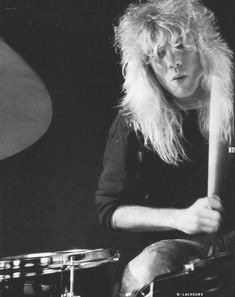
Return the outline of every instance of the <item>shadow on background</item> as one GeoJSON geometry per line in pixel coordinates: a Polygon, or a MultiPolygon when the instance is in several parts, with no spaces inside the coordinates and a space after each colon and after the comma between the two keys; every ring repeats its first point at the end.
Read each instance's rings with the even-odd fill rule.
{"type": "Polygon", "coordinates": [[[108,129],[116,113],[117,100],[120,96],[121,90],[121,80],[120,69],[117,56],[113,53],[112,42],[113,31],[112,24],[113,16],[119,13],[120,7],[98,2],[93,6],[84,1],[49,1],[6,1],[1,5],[0,16],[0,32],[3,39],[14,49],[19,52],[40,76],[46,85],[52,98],[53,108],[53,120],[46,134],[36,143],[27,149],[0,162],[0,186],[2,221],[1,226],[3,241],[3,255],[10,255],[35,252],[52,251],[77,248],[117,247],[129,245],[135,246],[135,242],[123,233],[112,234],[102,230],[97,220],[93,201],[98,179],[102,168],[102,157],[108,129]]]}

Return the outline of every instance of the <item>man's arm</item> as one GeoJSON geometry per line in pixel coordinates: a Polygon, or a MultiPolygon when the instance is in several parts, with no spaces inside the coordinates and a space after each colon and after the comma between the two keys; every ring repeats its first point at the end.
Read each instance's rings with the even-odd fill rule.
{"type": "Polygon", "coordinates": [[[165,209],[153,208],[146,206],[141,206],[141,202],[136,195],[141,194],[141,187],[137,189],[137,184],[130,184],[136,174],[136,168],[138,168],[138,160],[137,156],[139,148],[137,141],[129,131],[124,124],[123,118],[119,117],[112,129],[107,142],[104,157],[104,168],[100,179],[95,201],[100,222],[109,229],[132,231],[152,231],[179,230],[189,234],[204,233],[212,233],[217,231],[220,225],[222,207],[219,198],[215,199],[207,198],[200,198],[190,207],[183,209],[165,209]],[[126,190],[131,188],[136,190],[132,192],[126,190]]]}
{"type": "Polygon", "coordinates": [[[119,229],[129,231],[137,231],[141,232],[148,231],[179,230],[188,234],[207,233],[216,233],[220,227],[222,207],[220,199],[218,197],[210,198],[206,197],[204,198],[199,198],[194,204],[187,208],[183,209],[165,209],[153,208],[142,206],[119,206],[114,212],[112,216],[112,224],[114,229],[119,229]]]}

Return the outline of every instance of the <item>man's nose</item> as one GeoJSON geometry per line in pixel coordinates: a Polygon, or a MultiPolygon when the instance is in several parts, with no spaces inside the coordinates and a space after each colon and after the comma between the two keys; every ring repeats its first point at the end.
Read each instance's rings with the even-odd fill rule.
{"type": "Polygon", "coordinates": [[[173,50],[169,49],[167,50],[166,51],[166,56],[165,54],[166,61],[168,68],[172,68],[177,69],[181,67],[182,65],[182,60],[179,54],[175,53],[173,50]]]}

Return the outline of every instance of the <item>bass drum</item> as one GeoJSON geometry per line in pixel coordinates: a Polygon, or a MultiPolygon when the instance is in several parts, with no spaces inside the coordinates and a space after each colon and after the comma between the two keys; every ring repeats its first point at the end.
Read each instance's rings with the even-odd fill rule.
{"type": "Polygon", "coordinates": [[[70,250],[55,252],[22,255],[13,257],[7,257],[0,259],[0,281],[1,297],[27,297],[31,296],[42,297],[69,297],[73,296],[88,297],[100,296],[105,297],[110,297],[113,285],[115,281],[115,273],[116,269],[115,264],[119,259],[119,252],[112,249],[97,249],[93,250],[83,249],[70,250]]]}

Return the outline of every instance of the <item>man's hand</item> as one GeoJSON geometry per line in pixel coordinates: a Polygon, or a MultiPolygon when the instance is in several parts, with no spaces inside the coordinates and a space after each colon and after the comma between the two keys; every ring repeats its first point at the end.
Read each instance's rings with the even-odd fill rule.
{"type": "Polygon", "coordinates": [[[210,197],[200,198],[192,205],[188,208],[181,210],[178,217],[176,219],[176,223],[177,229],[184,232],[188,234],[207,233],[216,233],[219,229],[221,222],[221,218],[222,220],[221,214],[223,210],[222,204],[220,198],[217,196],[210,197]]]}

